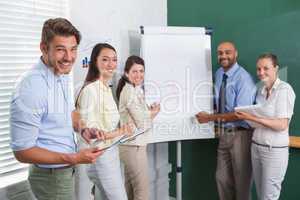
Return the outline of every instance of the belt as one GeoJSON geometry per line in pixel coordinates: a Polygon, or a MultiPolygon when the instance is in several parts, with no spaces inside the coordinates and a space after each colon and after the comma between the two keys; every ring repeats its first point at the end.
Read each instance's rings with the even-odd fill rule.
{"type": "Polygon", "coordinates": [[[35,164],[34,163],[34,167],[38,168],[39,169],[51,172],[56,171],[58,171],[66,169],[74,169],[74,166],[73,165],[69,165],[55,168],[46,168],[38,166],[35,164]]]}
{"type": "Polygon", "coordinates": [[[274,146],[263,144],[258,143],[252,140],[252,143],[259,146],[270,148],[286,148],[289,146],[274,146]]]}
{"type": "Polygon", "coordinates": [[[228,132],[233,131],[242,131],[251,130],[248,128],[244,128],[246,127],[237,126],[239,127],[224,127],[224,131],[228,132]]]}

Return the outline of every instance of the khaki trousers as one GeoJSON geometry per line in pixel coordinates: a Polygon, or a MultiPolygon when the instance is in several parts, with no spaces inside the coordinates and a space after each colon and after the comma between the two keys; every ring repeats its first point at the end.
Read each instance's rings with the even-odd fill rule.
{"type": "Polygon", "coordinates": [[[216,180],[219,197],[220,200],[247,200],[251,199],[252,170],[251,163],[251,148],[252,130],[233,130],[227,131],[220,135],[217,156],[217,161],[216,180]]]}
{"type": "Polygon", "coordinates": [[[146,146],[138,146],[124,145],[119,146],[120,152],[120,160],[124,163],[125,179],[125,185],[127,193],[128,200],[149,200],[149,187],[148,166],[147,153],[146,146]]]}
{"type": "Polygon", "coordinates": [[[44,169],[34,166],[36,165],[31,165],[29,172],[29,176],[28,178],[32,191],[37,199],[38,200],[72,200],[74,199],[73,195],[74,191],[74,183],[73,179],[74,170],[73,168],[59,169],[51,170],[53,169],[44,169]]]}

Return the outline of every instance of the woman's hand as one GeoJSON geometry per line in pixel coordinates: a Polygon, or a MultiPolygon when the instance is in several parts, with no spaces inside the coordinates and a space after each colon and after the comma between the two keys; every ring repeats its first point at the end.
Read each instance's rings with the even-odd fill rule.
{"type": "Polygon", "coordinates": [[[151,117],[152,119],[159,113],[160,109],[160,104],[157,103],[153,103],[150,107],[151,117]]]}
{"type": "Polygon", "coordinates": [[[133,135],[133,133],[135,129],[135,124],[133,122],[129,122],[129,123],[122,125],[120,128],[122,135],[129,136],[133,135]]]}
{"type": "Polygon", "coordinates": [[[245,112],[238,111],[234,113],[236,117],[240,120],[248,120],[253,121],[255,118],[255,116],[246,112],[245,112]]]}
{"type": "Polygon", "coordinates": [[[89,144],[91,143],[89,142],[93,139],[101,140],[105,140],[105,132],[96,128],[83,128],[80,132],[81,135],[84,140],[89,144]]]}
{"type": "Polygon", "coordinates": [[[135,129],[135,124],[132,122],[125,124],[120,127],[121,128],[116,129],[113,131],[106,134],[105,133],[105,137],[106,141],[108,139],[113,139],[113,138],[125,135],[126,136],[131,136],[133,133],[135,129]]]}

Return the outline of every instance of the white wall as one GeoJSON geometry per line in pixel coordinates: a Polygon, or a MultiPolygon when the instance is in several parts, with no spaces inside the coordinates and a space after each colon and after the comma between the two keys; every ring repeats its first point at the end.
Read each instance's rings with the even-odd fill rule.
{"type": "MultiPolygon", "coordinates": [[[[128,31],[131,30],[137,29],[142,25],[158,25],[162,26],[167,25],[167,0],[105,0],[107,1],[99,0],[89,0],[85,1],[81,0],[70,0],[70,18],[73,24],[81,31],[83,38],[83,42],[81,46],[86,45],[86,43],[106,41],[107,40],[115,47],[118,53],[119,63],[119,68],[122,68],[125,61],[129,54],[129,46],[128,31]]],[[[74,70],[74,78],[75,84],[84,79],[86,70],[81,68],[81,59],[87,54],[80,51],[77,61],[77,65],[74,70]]]]}
{"type": "MultiPolygon", "coordinates": [[[[119,57],[119,66],[121,67],[129,54],[129,41],[127,35],[129,30],[135,29],[142,25],[167,25],[167,0],[97,0],[70,0],[70,20],[81,32],[84,40],[90,38],[90,41],[99,41],[108,39],[117,50],[119,57]]],[[[14,200],[12,199],[34,200],[27,181],[24,182],[0,189],[0,200],[14,200]]],[[[167,144],[149,146],[149,152],[151,155],[155,154],[167,157],[167,144]]],[[[80,69],[80,53],[74,71],[75,84],[84,79],[86,70],[80,69]]],[[[160,156],[155,156],[150,158],[150,162],[159,162],[160,156]]],[[[159,181],[155,184],[159,187],[159,181]]],[[[157,173],[161,172],[157,168],[157,173]]],[[[156,178],[152,176],[152,180],[156,178]]],[[[151,194],[156,196],[159,194],[151,194]]]]}

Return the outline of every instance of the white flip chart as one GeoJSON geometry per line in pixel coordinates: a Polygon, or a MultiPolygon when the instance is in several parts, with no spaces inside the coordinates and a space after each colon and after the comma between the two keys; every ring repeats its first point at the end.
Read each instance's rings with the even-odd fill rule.
{"type": "Polygon", "coordinates": [[[200,111],[213,112],[213,92],[212,77],[211,54],[211,41],[210,36],[205,34],[205,28],[185,27],[144,27],[141,33],[131,33],[131,53],[141,55],[145,61],[145,90],[146,100],[148,104],[157,103],[161,103],[161,111],[154,120],[152,131],[151,143],[158,142],[195,139],[210,138],[214,137],[213,123],[200,124],[195,120],[194,115],[200,111]]]}

